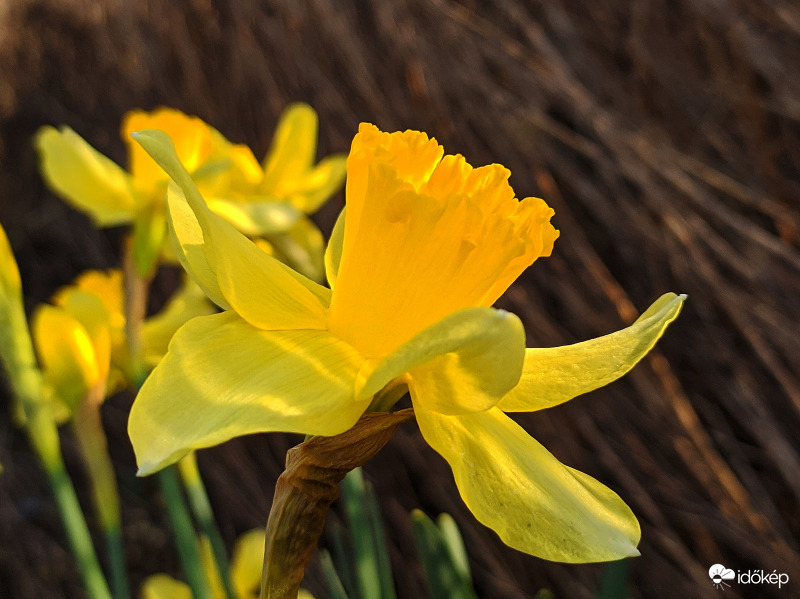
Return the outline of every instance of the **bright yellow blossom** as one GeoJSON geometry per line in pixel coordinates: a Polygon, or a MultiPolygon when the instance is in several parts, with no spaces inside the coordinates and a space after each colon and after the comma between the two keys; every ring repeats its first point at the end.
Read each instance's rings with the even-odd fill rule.
{"type": "Polygon", "coordinates": [[[141,275],[148,273],[160,251],[169,250],[164,245],[167,224],[163,201],[169,179],[163,171],[130,136],[132,131],[154,128],[164,130],[174,141],[178,156],[207,198],[212,209],[250,237],[273,237],[279,258],[293,261],[315,276],[321,271],[322,237],[314,225],[303,215],[313,212],[340,187],[344,178],[344,156],[331,155],[316,165],[317,114],[310,106],[295,103],[281,116],[271,149],[261,166],[248,147],[231,143],[218,131],[199,119],[170,108],[161,108],[149,113],[137,110],[125,114],[121,133],[128,150],[128,172],[95,150],[69,127],[42,127],[35,137],[43,175],[51,187],[76,208],[87,213],[99,227],[133,223],[134,254],[141,275]]]}
{"type": "Polygon", "coordinates": [[[460,493],[473,514],[512,547],[547,559],[570,562],[603,561],[637,554],[639,523],[617,494],[590,477],[563,465],[504,413],[547,408],[611,382],[629,370],[650,349],[679,311],[684,298],[667,293],[626,330],[567,347],[526,349],[524,329],[517,316],[490,307],[523,270],[539,257],[549,255],[558,233],[549,222],[553,212],[540,198],[516,199],[508,181],[509,171],[497,164],[473,169],[460,155],[446,157],[436,141],[419,132],[386,133],[362,123],[347,161],[346,209],[335,226],[325,258],[331,290],[316,284],[268,256],[209,210],[162,131],[139,132],[135,137],[175,180],[168,193],[169,211],[184,267],[225,313],[190,320],[174,337],[168,353],[143,386],[130,415],[129,430],[142,475],[158,470],[193,449],[214,445],[235,436],[264,431],[284,431],[331,436],[349,429],[369,406],[386,408],[408,388],[423,437],[452,467],[460,493]]]}
{"type": "MultiPolygon", "coordinates": [[[[32,332],[56,418],[60,422],[67,420],[89,391],[97,385],[103,385],[101,397],[105,397],[122,383],[127,367],[127,352],[125,342],[125,319],[123,308],[122,273],[118,270],[104,271],[88,271],[80,275],[73,284],[60,289],[53,298],[53,303],[38,306],[32,317],[32,332]]],[[[143,329],[145,361],[152,368],[165,353],[172,334],[186,322],[195,316],[211,314],[215,311],[195,284],[189,281],[170,300],[161,312],[145,321],[143,329]]]]}

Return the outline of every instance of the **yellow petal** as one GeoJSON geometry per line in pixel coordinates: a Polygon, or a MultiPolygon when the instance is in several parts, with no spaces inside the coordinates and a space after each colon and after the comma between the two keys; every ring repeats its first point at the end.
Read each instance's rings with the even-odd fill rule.
{"type": "Polygon", "coordinates": [[[277,201],[271,198],[248,197],[246,201],[238,201],[220,198],[207,198],[207,204],[213,212],[230,223],[239,231],[250,237],[256,237],[272,235],[285,232],[291,228],[301,216],[301,212],[290,203],[277,201]]]}
{"type": "Polygon", "coordinates": [[[16,261],[4,229],[0,225],[0,306],[4,303],[10,303],[20,296],[21,292],[21,281],[16,261]]]}
{"type": "Polygon", "coordinates": [[[440,160],[442,148],[419,132],[385,134],[368,125],[361,126],[348,159],[347,210],[341,261],[330,313],[330,329],[370,355],[385,355],[423,329],[455,311],[470,306],[491,305],[508,286],[537,257],[549,254],[557,234],[548,221],[554,212],[540,199],[528,198],[518,202],[507,180],[510,173],[498,164],[474,169],[460,156],[447,156],[440,160]]]}
{"type": "Polygon", "coordinates": [[[158,129],[163,131],[173,139],[178,157],[189,172],[194,172],[210,159],[221,159],[226,148],[224,139],[217,131],[197,117],[189,116],[175,109],[162,107],[148,113],[140,110],[130,111],[124,116],[121,131],[122,139],[128,146],[130,171],[140,184],[152,190],[164,186],[169,178],[157,163],[137,144],[132,141],[131,134],[142,129],[158,129]]]}
{"type": "Polygon", "coordinates": [[[284,197],[283,187],[287,182],[291,183],[304,175],[315,159],[317,140],[318,118],[313,108],[307,104],[297,103],[287,108],[281,116],[275,132],[271,147],[264,162],[264,177],[262,181],[261,193],[278,197],[284,197]]]}
{"type": "Polygon", "coordinates": [[[139,595],[140,599],[193,599],[193,595],[189,586],[165,574],[156,574],[148,577],[143,583],[139,595]]]}
{"type": "Polygon", "coordinates": [[[414,398],[417,419],[424,438],[451,466],[458,489],[465,503],[480,522],[495,531],[506,544],[518,550],[549,560],[572,563],[608,561],[636,555],[640,532],[637,520],[626,504],[612,491],[589,476],[565,466],[496,407],[482,413],[448,416],[417,408],[425,398],[414,398]]]}
{"type": "Polygon", "coordinates": [[[59,291],[53,300],[57,305],[64,308],[65,312],[79,324],[89,337],[93,350],[93,361],[97,369],[96,380],[104,380],[108,376],[111,359],[112,344],[108,313],[102,299],[93,293],[74,286],[68,286],[59,291]]]}
{"type": "Polygon", "coordinates": [[[61,131],[49,126],[40,129],[36,134],[35,143],[41,162],[41,172],[50,187],[77,209],[87,214],[100,226],[112,226],[131,222],[138,205],[128,174],[112,161],[95,150],[69,127],[62,127],[61,131]]]}
{"type": "Polygon", "coordinates": [[[423,389],[425,408],[450,414],[485,410],[496,404],[519,380],[524,356],[525,336],[523,326],[517,317],[505,311],[482,307],[463,309],[423,331],[386,358],[367,361],[362,368],[356,386],[358,399],[367,398],[376,393],[396,377],[410,372],[410,390],[423,389]]]}
{"type": "Polygon", "coordinates": [[[166,207],[162,201],[157,201],[139,211],[134,219],[133,236],[133,260],[139,278],[147,279],[151,276],[161,254],[167,232],[166,207]]]}
{"type": "MultiPolygon", "coordinates": [[[[302,216],[289,230],[283,233],[270,236],[270,240],[273,247],[274,255],[279,260],[313,281],[322,282],[324,275],[324,251],[325,243],[321,232],[314,222],[308,218],[302,216]]],[[[326,296],[326,306],[329,301],[326,296]]]]}
{"type": "Polygon", "coordinates": [[[340,213],[334,225],[325,253],[324,260],[326,275],[330,288],[333,289],[335,285],[341,259],[342,247],[344,236],[345,217],[346,207],[340,213]]]}
{"type": "Polygon", "coordinates": [[[159,131],[142,131],[135,134],[136,139],[152,154],[180,187],[198,225],[193,224],[191,214],[182,207],[173,212],[174,204],[180,204],[180,195],[170,185],[169,204],[174,230],[184,249],[182,263],[189,263],[189,271],[214,301],[217,290],[227,304],[253,325],[263,329],[286,328],[323,329],[326,325],[326,312],[330,291],[299,274],[262,251],[229,224],[218,217],[209,210],[199,192],[177,157],[169,137],[159,131]],[[197,255],[197,246],[188,244],[197,241],[198,229],[203,242],[200,248],[205,260],[197,255]],[[217,288],[213,287],[209,274],[216,275],[217,288]]]}
{"type": "Polygon", "coordinates": [[[186,278],[181,289],[172,296],[164,308],[156,315],[147,319],[143,325],[144,355],[145,364],[152,368],[163,358],[167,351],[169,343],[176,331],[187,322],[196,316],[209,315],[216,312],[215,308],[208,300],[203,292],[190,278],[186,278]]]}
{"type": "Polygon", "coordinates": [[[51,386],[63,404],[71,411],[78,405],[90,388],[100,380],[101,373],[91,338],[82,325],[63,308],[43,304],[34,312],[32,320],[32,333],[46,382],[51,386]]]}
{"type": "Polygon", "coordinates": [[[264,331],[253,327],[232,312],[198,317],[188,322],[173,337],[168,353],[145,382],[132,408],[129,421],[129,432],[142,474],[150,473],[175,461],[192,449],[212,446],[234,437],[257,432],[280,431],[330,436],[349,429],[367,407],[369,400],[358,402],[354,400],[353,384],[363,359],[352,347],[326,332],[310,330],[264,331]]]}
{"type": "Polygon", "coordinates": [[[595,339],[567,346],[552,348],[529,348],[526,352],[524,369],[519,384],[505,397],[501,400],[497,407],[507,412],[539,410],[553,406],[603,386],[622,376],[634,367],[652,348],[670,323],[677,318],[686,296],[669,293],[662,296],[629,327],[620,331],[595,339]]]}
{"type": "Polygon", "coordinates": [[[265,548],[265,529],[254,529],[240,536],[237,540],[234,547],[231,560],[231,576],[236,593],[240,599],[248,599],[259,595],[265,548]]]}

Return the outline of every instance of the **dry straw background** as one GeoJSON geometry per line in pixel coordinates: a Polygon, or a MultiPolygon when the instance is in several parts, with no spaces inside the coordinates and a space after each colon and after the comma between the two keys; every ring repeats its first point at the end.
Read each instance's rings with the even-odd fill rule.
{"type": "MultiPolygon", "coordinates": [[[[800,593],[800,318],[800,205],[800,7],[790,0],[597,0],[565,0],[233,1],[6,0],[0,4],[0,218],[18,255],[29,310],[84,268],[113,266],[118,258],[120,231],[99,231],[48,192],[38,177],[30,138],[39,125],[67,123],[108,156],[125,161],[117,126],[126,110],[169,105],[203,117],[235,141],[247,143],[263,156],[279,113],[290,101],[309,101],[321,115],[321,152],[346,151],[360,120],[388,129],[423,129],[476,165],[497,161],[509,167],[517,194],[543,196],[555,209],[562,235],[551,258],[536,263],[500,301],[524,319],[530,345],[557,345],[605,334],[631,322],[651,301],[668,290],[690,294],[685,311],[649,359],[621,382],[555,409],[518,419],[563,462],[604,480],[627,500],[643,523],[642,557],[631,563],[632,597],[717,597],[706,572],[712,563],[790,573],[789,588],[733,587],[724,596],[790,597],[800,593]]],[[[401,598],[425,597],[405,513],[412,508],[451,512],[463,528],[480,597],[522,599],[547,586],[562,598],[592,598],[602,567],[550,564],[509,550],[473,520],[458,498],[448,470],[409,423],[365,470],[380,496],[401,598]]],[[[46,598],[83,596],[45,480],[20,433],[9,422],[7,393],[3,392],[0,410],[0,597],[46,598]]],[[[285,451],[299,438],[265,434],[205,452],[199,457],[226,540],[264,522],[285,451]]],[[[158,570],[178,571],[153,483],[136,479],[124,424],[130,396],[110,399],[104,413],[122,489],[128,558],[134,582],[158,570]]],[[[80,487],[85,485],[74,444],[65,433],[67,460],[80,487]]],[[[317,217],[326,233],[344,200],[340,193],[317,217]]],[[[305,586],[324,598],[318,566],[312,563],[305,586]]],[[[157,280],[154,308],[174,280],[174,274],[157,280]]]]}

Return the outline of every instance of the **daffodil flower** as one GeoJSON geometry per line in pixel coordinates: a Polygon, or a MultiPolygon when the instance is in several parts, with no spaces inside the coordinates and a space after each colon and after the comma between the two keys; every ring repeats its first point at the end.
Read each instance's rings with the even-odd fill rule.
{"type": "Polygon", "coordinates": [[[540,198],[517,199],[508,183],[509,171],[497,164],[474,169],[459,155],[444,156],[440,144],[417,131],[388,134],[362,123],[347,160],[346,208],[335,227],[325,255],[330,290],[313,282],[268,256],[209,209],[162,131],[140,132],[134,136],[176,181],[169,189],[168,206],[183,265],[224,313],[193,319],[177,332],[166,355],[141,389],[130,414],[129,431],[142,475],[156,471],[195,448],[208,447],[240,435],[271,430],[330,436],[348,430],[373,402],[386,409],[408,387],[423,438],[450,463],[460,494],[474,515],[512,547],[546,559],[569,562],[605,561],[636,554],[640,531],[633,513],[615,493],[587,475],[564,466],[504,413],[545,409],[611,382],[629,370],[651,348],[679,311],[683,298],[667,293],[627,329],[585,343],[557,348],[525,348],[525,330],[516,315],[489,307],[537,257],[549,255],[558,233],[549,222],[553,212],[540,198]]]}
{"type": "MultiPolygon", "coordinates": [[[[231,561],[231,575],[236,595],[234,599],[255,599],[259,596],[265,541],[265,534],[262,528],[245,533],[236,541],[231,561]]],[[[188,585],[166,574],[158,574],[148,577],[143,583],[140,594],[141,599],[192,599],[192,592],[188,585]]],[[[220,599],[224,599],[226,595],[208,541],[201,543],[203,566],[211,584],[213,596],[220,599]]],[[[307,591],[301,589],[298,599],[314,599],[307,591]]]]}
{"type": "Polygon", "coordinates": [[[317,114],[306,104],[294,104],[282,115],[272,146],[262,167],[247,146],[231,143],[218,131],[199,119],[170,108],[161,108],[149,113],[137,110],[125,114],[121,133],[128,150],[129,168],[127,172],[97,151],[69,127],[44,127],[37,133],[35,142],[41,158],[41,170],[48,184],[74,207],[88,214],[99,227],[133,224],[134,256],[141,276],[149,272],[160,252],[170,250],[163,242],[166,238],[166,218],[163,201],[169,179],[162,170],[130,136],[131,131],[154,128],[166,131],[174,141],[178,155],[207,198],[212,209],[251,237],[274,237],[273,244],[282,258],[296,261],[310,271],[319,270],[323,246],[321,234],[304,215],[314,211],[340,187],[344,177],[344,156],[331,155],[314,166],[317,132],[317,114]]]}
{"type": "MultiPolygon", "coordinates": [[[[52,299],[53,303],[38,306],[32,317],[32,332],[57,422],[63,422],[70,418],[78,405],[92,389],[99,385],[101,399],[123,385],[127,364],[127,352],[125,342],[125,319],[123,308],[122,273],[118,270],[104,271],[88,271],[79,276],[74,283],[59,290],[52,299]]],[[[186,322],[195,316],[211,314],[215,311],[202,292],[194,283],[188,281],[170,300],[160,313],[146,320],[144,324],[144,341],[145,361],[152,369],[166,352],[171,335],[186,322]]]]}

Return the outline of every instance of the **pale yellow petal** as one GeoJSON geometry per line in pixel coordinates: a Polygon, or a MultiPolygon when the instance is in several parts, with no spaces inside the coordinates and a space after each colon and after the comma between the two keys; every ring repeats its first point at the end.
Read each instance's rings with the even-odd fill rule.
{"type": "Polygon", "coordinates": [[[252,530],[240,536],[237,540],[234,547],[231,560],[231,576],[235,590],[240,599],[248,599],[258,597],[260,587],[265,548],[265,528],[252,530]]]}
{"type": "MultiPolygon", "coordinates": [[[[315,223],[304,215],[286,232],[270,236],[270,240],[273,247],[273,255],[282,262],[313,281],[320,283],[324,281],[324,251],[325,243],[321,232],[315,223]]],[[[329,304],[329,295],[326,291],[325,304],[329,304]]]]}
{"type": "Polygon", "coordinates": [[[139,599],[193,599],[192,591],[188,585],[165,574],[156,574],[150,576],[144,581],[140,590],[139,599]]]}
{"type": "Polygon", "coordinates": [[[686,296],[669,293],[661,297],[628,328],[599,338],[567,346],[551,348],[530,348],[526,350],[525,363],[522,376],[518,385],[501,400],[497,407],[507,412],[539,410],[553,406],[603,386],[621,377],[636,365],[652,348],[670,323],[677,318],[686,296]]]}
{"type": "Polygon", "coordinates": [[[202,290],[190,279],[186,278],[182,287],[170,299],[164,308],[157,314],[147,319],[143,325],[144,357],[145,363],[152,368],[163,358],[167,351],[169,343],[176,331],[193,317],[212,314],[217,312],[202,290]]]}
{"type": "Polygon", "coordinates": [[[49,186],[74,207],[87,214],[100,226],[112,226],[131,222],[139,203],[128,174],[112,161],[95,150],[69,127],[62,127],[61,131],[49,126],[40,129],[36,134],[35,143],[41,161],[40,169],[49,186]]]}
{"type": "Polygon", "coordinates": [[[376,393],[398,376],[410,373],[408,385],[412,391],[416,388],[424,389],[425,408],[450,414],[485,410],[496,404],[517,382],[521,373],[524,354],[525,336],[523,326],[517,317],[505,311],[482,307],[463,309],[423,331],[387,357],[367,361],[359,374],[356,388],[359,398],[366,398],[376,393]]]}
{"type": "Polygon", "coordinates": [[[101,374],[92,340],[82,325],[63,308],[43,304],[34,312],[32,320],[32,334],[46,383],[54,390],[63,404],[72,412],[90,389],[100,380],[101,374]]]}
{"type": "Polygon", "coordinates": [[[506,544],[516,549],[547,560],[571,563],[609,561],[636,555],[640,534],[638,522],[628,506],[611,490],[589,476],[565,466],[496,407],[486,412],[453,416],[441,415],[421,408],[427,399],[412,396],[418,422],[424,438],[451,466],[462,499],[479,521],[495,531],[506,544]]]}
{"type": "Polygon", "coordinates": [[[290,183],[303,176],[311,166],[315,158],[317,141],[318,117],[313,108],[307,104],[297,103],[287,108],[281,116],[269,151],[264,162],[264,177],[262,181],[261,193],[278,197],[284,197],[283,186],[288,182],[290,183]]]}
{"type": "Polygon", "coordinates": [[[4,229],[0,225],[0,306],[4,303],[10,303],[20,296],[21,292],[21,281],[16,261],[4,229]]]}
{"type": "Polygon", "coordinates": [[[330,436],[351,428],[367,407],[369,400],[357,402],[354,397],[354,381],[363,359],[353,348],[325,331],[305,330],[265,331],[253,327],[232,312],[198,317],[188,322],[173,337],[168,353],[145,382],[132,408],[129,421],[129,433],[142,474],[150,473],[175,461],[190,450],[215,445],[234,437],[258,432],[281,431],[330,436]]]}
{"type": "Polygon", "coordinates": [[[293,185],[285,184],[279,197],[289,199],[298,209],[307,214],[315,213],[324,202],[339,190],[344,182],[346,174],[346,156],[339,154],[334,154],[326,157],[316,166],[302,176],[297,178],[293,185]]]}
{"type": "MultiPolygon", "coordinates": [[[[206,256],[204,261],[197,257],[197,247],[184,244],[184,257],[191,267],[190,272],[207,293],[219,291],[228,305],[253,325],[265,329],[289,328],[306,329],[324,329],[330,291],[299,274],[262,251],[229,224],[210,211],[185,169],[178,160],[169,137],[159,131],[143,131],[135,134],[136,139],[153,155],[181,188],[201,230],[202,244],[199,249],[206,256]],[[215,275],[218,287],[213,289],[209,276],[215,275]]],[[[185,208],[175,210],[176,216],[188,220],[185,224],[173,223],[177,236],[179,226],[187,230],[184,235],[194,242],[198,232],[185,208]]],[[[180,204],[180,197],[170,187],[170,214],[173,215],[173,204],[180,204]]]]}
{"type": "Polygon", "coordinates": [[[344,239],[345,215],[346,207],[340,213],[334,225],[325,253],[324,259],[326,275],[330,288],[333,289],[335,285],[341,259],[343,239],[344,239]]]}
{"type": "Polygon", "coordinates": [[[79,324],[89,337],[93,350],[93,361],[97,370],[96,380],[104,380],[108,376],[111,359],[112,344],[109,315],[105,305],[100,297],[94,293],[72,286],[67,286],[58,292],[53,300],[71,317],[79,324]]]}

